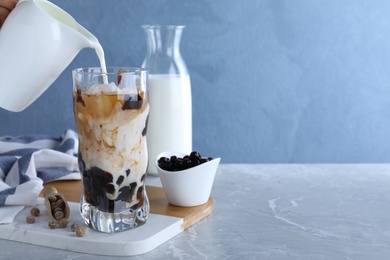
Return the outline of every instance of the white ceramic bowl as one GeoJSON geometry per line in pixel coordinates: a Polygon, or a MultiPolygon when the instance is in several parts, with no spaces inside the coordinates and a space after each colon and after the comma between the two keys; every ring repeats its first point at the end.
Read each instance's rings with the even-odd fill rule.
{"type": "Polygon", "coordinates": [[[156,157],[155,164],[158,172],[166,195],[169,202],[170,203],[177,206],[188,207],[197,206],[206,203],[209,199],[217,169],[220,162],[220,158],[215,158],[212,160],[188,169],[179,171],[168,171],[161,169],[158,165],[158,160],[162,157],[170,158],[173,154],[179,157],[183,157],[187,154],[176,152],[163,152],[156,157]]]}

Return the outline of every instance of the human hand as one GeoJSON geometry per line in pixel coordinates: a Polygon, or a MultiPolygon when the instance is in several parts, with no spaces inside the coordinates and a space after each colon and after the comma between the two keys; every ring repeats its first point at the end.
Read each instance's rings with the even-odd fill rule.
{"type": "Polygon", "coordinates": [[[0,0],[0,29],[8,15],[16,5],[18,1],[19,0],[0,0]]]}

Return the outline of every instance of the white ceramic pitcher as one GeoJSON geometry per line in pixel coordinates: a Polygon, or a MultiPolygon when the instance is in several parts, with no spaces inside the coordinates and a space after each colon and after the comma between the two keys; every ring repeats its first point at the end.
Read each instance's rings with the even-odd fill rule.
{"type": "Polygon", "coordinates": [[[0,30],[0,107],[15,112],[22,111],[38,98],[56,79],[76,56],[80,50],[86,47],[95,48],[101,48],[97,38],[80,25],[67,13],[55,5],[45,0],[21,0],[7,18],[0,30]]]}

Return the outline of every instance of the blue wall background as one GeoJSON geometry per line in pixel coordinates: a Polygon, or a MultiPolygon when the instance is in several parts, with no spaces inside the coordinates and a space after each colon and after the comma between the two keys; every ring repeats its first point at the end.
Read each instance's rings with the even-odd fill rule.
{"type": "MultiPolygon", "coordinates": [[[[96,35],[105,50],[107,65],[131,65],[140,66],[146,53],[146,40],[141,24],[186,24],[182,39],[181,50],[191,74],[193,101],[193,147],[204,155],[221,156],[224,163],[351,163],[390,162],[390,1],[339,0],[247,0],[243,1],[223,0],[111,0],[74,0],[70,1],[52,0],[71,14],[77,21],[96,35]]],[[[99,65],[93,49],[84,49],[42,97],[20,114],[0,110],[0,135],[19,135],[31,133],[39,133],[59,136],[68,128],[75,129],[71,96],[72,91],[71,68],[99,65]]]]}

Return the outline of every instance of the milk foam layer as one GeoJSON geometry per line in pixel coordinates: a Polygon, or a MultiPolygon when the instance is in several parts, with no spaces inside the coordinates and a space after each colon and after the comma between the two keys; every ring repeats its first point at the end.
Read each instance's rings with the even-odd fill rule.
{"type": "Polygon", "coordinates": [[[74,111],[80,142],[79,147],[80,169],[83,176],[84,192],[87,202],[103,211],[117,211],[117,205],[114,209],[114,204],[124,202],[127,207],[137,208],[142,205],[142,194],[148,161],[146,142],[146,129],[149,110],[148,98],[145,92],[139,92],[135,89],[126,88],[120,90],[113,82],[79,89],[74,94],[74,111]],[[96,199],[98,193],[102,198],[96,199]]]}

